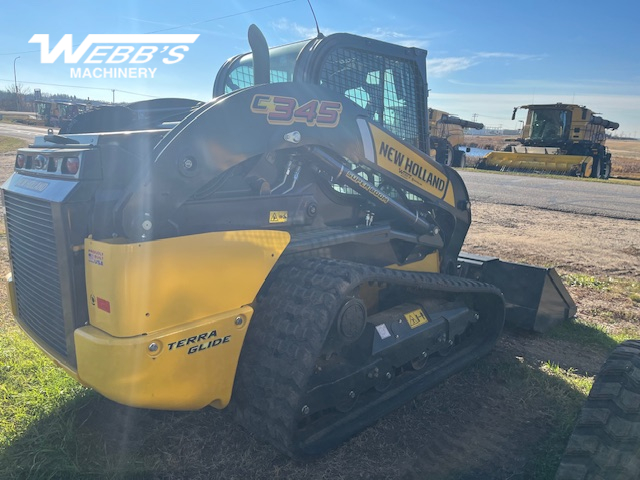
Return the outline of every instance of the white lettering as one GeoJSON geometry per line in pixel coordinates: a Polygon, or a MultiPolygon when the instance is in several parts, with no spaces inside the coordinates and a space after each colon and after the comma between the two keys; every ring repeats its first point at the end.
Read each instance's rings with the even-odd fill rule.
{"type": "Polygon", "coordinates": [[[107,63],[122,63],[128,60],[131,53],[136,49],[132,46],[118,46],[106,62],[107,63]],[[121,60],[116,60],[119,56],[121,60]]]}
{"type": "Polygon", "coordinates": [[[189,51],[189,47],[185,45],[182,45],[171,48],[168,53],[171,57],[172,56],[177,58],[174,60],[170,60],[166,58],[163,59],[163,63],[168,64],[172,64],[177,63],[183,59],[185,55],[183,53],[179,53],[177,50],[189,51]]]}
{"type": "MultiPolygon", "coordinates": [[[[72,34],[65,34],[55,46],[50,50],[49,34],[34,34],[28,43],[40,43],[41,63],[54,63],[64,52],[64,63],[78,63],[81,59],[94,44],[111,44],[111,47],[97,47],[91,55],[96,55],[97,48],[113,48],[113,44],[124,44],[128,45],[139,44],[192,44],[198,38],[200,34],[91,34],[87,36],[74,52],[72,34]]],[[[157,47],[150,47],[154,50],[150,53],[145,53],[146,60],[131,63],[144,63],[151,59],[153,53],[157,52],[157,47]]],[[[116,50],[109,59],[114,59],[113,63],[121,63],[129,57],[119,62],[115,60],[117,51],[121,57],[124,52],[116,50]]],[[[149,47],[142,47],[138,55],[145,49],[149,47]]],[[[127,50],[127,54],[131,54],[132,50],[127,50]]],[[[105,52],[98,55],[106,55],[105,52]]],[[[177,56],[181,54],[173,54],[177,56]]]]}
{"type": "Polygon", "coordinates": [[[65,63],[77,63],[91,46],[93,42],[89,40],[89,36],[85,39],[79,47],[73,52],[72,34],[65,34],[55,47],[49,52],[49,34],[34,34],[28,43],[41,43],[41,63],[54,63],[63,51],[65,63]]]}
{"type": "Polygon", "coordinates": [[[101,50],[109,50],[113,49],[113,46],[97,46],[85,61],[84,63],[102,63],[102,59],[94,60],[94,57],[106,56],[108,52],[101,52],[101,50]]]}
{"type": "Polygon", "coordinates": [[[158,51],[158,47],[154,46],[142,46],[139,50],[134,56],[129,63],[145,63],[149,61],[153,58],[153,54],[158,51]],[[140,57],[143,57],[143,59],[139,60],[140,57]]]}
{"type": "Polygon", "coordinates": [[[96,67],[92,69],[91,68],[70,68],[70,78],[102,78],[106,79],[123,78],[141,78],[145,79],[150,78],[155,78],[155,74],[157,71],[157,67],[153,68],[140,67],[120,68],[108,68],[96,67]]]}

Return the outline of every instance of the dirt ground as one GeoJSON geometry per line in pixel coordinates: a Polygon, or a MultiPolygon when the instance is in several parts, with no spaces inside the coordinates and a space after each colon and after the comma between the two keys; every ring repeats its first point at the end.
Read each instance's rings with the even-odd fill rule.
{"type": "Polygon", "coordinates": [[[472,252],[498,256],[505,259],[555,267],[564,272],[576,271],[595,276],[619,276],[635,278],[640,277],[640,224],[636,221],[613,219],[560,212],[527,207],[489,204],[475,202],[472,207],[473,219],[465,244],[464,249],[472,252]]]}
{"type": "MultiPolygon", "coordinates": [[[[491,354],[479,365],[453,377],[439,387],[419,397],[327,456],[304,465],[269,453],[249,443],[253,453],[252,462],[236,464],[225,478],[299,478],[304,471],[306,478],[362,478],[362,472],[369,472],[368,478],[441,479],[507,479],[541,478],[533,473],[534,451],[552,427],[554,407],[544,395],[536,393],[535,382],[547,381],[536,369],[547,362],[589,376],[598,372],[607,352],[579,348],[561,339],[523,333],[507,332],[491,354]],[[522,372],[522,385],[514,384],[514,372],[522,372]],[[260,465],[260,471],[253,470],[251,465],[260,465]]],[[[463,249],[468,252],[501,257],[505,260],[556,267],[561,274],[578,273],[605,279],[631,281],[640,279],[640,222],[594,217],[529,208],[481,203],[473,203],[473,222],[463,249]]],[[[640,325],[640,305],[624,295],[616,292],[568,286],[578,306],[581,319],[599,325],[608,332],[622,332],[640,325]]],[[[4,181],[11,172],[14,154],[0,155],[0,180],[4,181]]],[[[6,245],[3,240],[0,273],[8,272],[6,245]]],[[[218,416],[213,411],[205,415],[218,416]]],[[[235,435],[244,435],[235,429],[235,435]]]]}
{"type": "MultiPolygon", "coordinates": [[[[606,280],[638,280],[640,276],[640,222],[558,212],[526,207],[475,203],[472,208],[473,220],[464,247],[469,252],[500,257],[501,259],[543,266],[553,266],[562,274],[583,274],[606,280]]],[[[606,321],[598,314],[604,309],[617,320],[609,327],[617,331],[623,331],[631,326],[627,322],[638,322],[640,311],[638,304],[625,297],[616,299],[617,303],[610,304],[613,292],[569,287],[578,304],[581,317],[596,323],[606,321]]]]}

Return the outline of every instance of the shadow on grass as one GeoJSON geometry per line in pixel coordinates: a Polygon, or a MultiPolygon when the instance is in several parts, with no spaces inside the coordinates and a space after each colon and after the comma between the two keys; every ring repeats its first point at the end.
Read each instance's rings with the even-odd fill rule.
{"type": "Polygon", "coordinates": [[[564,322],[552,330],[548,335],[551,338],[568,341],[574,343],[580,344],[586,348],[590,347],[597,348],[603,351],[608,352],[612,351],[619,343],[611,338],[601,326],[583,323],[578,320],[571,320],[573,321],[564,322]]]}
{"type": "Polygon", "coordinates": [[[208,408],[197,412],[164,412],[130,408],[113,403],[87,390],[34,424],[0,453],[0,478],[71,478],[174,478],[277,479],[302,478],[309,480],[330,478],[405,479],[453,479],[552,478],[584,396],[564,380],[541,370],[536,363],[498,346],[491,354],[432,390],[419,396],[340,447],[319,458],[308,460],[292,460],[252,436],[235,424],[227,413],[208,408]]]}

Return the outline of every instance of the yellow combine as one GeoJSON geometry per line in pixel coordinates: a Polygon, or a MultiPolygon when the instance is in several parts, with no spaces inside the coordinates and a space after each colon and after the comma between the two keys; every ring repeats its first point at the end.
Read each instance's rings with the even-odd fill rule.
{"type": "Polygon", "coordinates": [[[611,155],[605,147],[605,129],[617,129],[619,124],[594,115],[592,111],[583,106],[558,103],[541,105],[527,105],[514,108],[512,120],[519,108],[528,109],[527,119],[522,131],[522,138],[518,139],[520,145],[508,146],[505,152],[490,152],[478,162],[477,168],[507,171],[525,171],[608,179],[611,172],[611,155]]]}
{"type": "Polygon", "coordinates": [[[446,112],[439,110],[429,108],[429,125],[431,153],[438,163],[449,166],[463,168],[466,164],[465,153],[457,148],[464,143],[464,129],[469,128],[480,130],[484,128],[484,124],[461,119],[446,112]]]}

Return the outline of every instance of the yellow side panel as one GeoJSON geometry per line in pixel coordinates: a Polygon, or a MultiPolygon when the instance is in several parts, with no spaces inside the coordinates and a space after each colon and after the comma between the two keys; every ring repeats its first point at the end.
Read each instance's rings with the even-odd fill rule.
{"type": "Polygon", "coordinates": [[[429,161],[417,150],[412,149],[369,122],[369,127],[372,134],[375,153],[375,161],[378,166],[394,175],[443,200],[450,205],[455,206],[455,200],[452,188],[449,188],[449,181],[447,176],[439,165],[434,161],[429,161]]]}
{"type": "Polygon", "coordinates": [[[537,169],[555,172],[564,173],[575,169],[579,172],[583,163],[587,163],[587,174],[589,174],[593,159],[588,156],[543,154],[503,152],[491,152],[484,157],[487,165],[493,167],[509,169],[537,169]]]}
{"type": "Polygon", "coordinates": [[[74,333],[78,368],[77,373],[79,381],[99,392],[107,398],[126,405],[145,408],[176,410],[189,410],[198,409],[210,404],[217,408],[224,408],[229,402],[240,352],[253,310],[248,306],[227,313],[215,315],[175,328],[159,331],[151,335],[145,335],[129,338],[116,338],[90,325],[79,328],[74,333]]]}
{"type": "Polygon", "coordinates": [[[268,274],[290,240],[288,232],[255,230],[207,233],[131,244],[85,240],[85,267],[90,324],[115,337],[130,337],[147,334],[201,319],[219,313],[233,310],[252,302],[268,274]]]}
{"type": "Polygon", "coordinates": [[[440,268],[440,262],[439,253],[436,251],[431,254],[426,256],[422,260],[407,264],[403,265],[391,265],[387,267],[391,269],[407,271],[426,272],[439,272],[440,268]]]}

